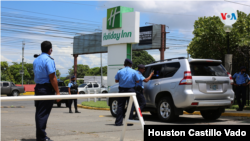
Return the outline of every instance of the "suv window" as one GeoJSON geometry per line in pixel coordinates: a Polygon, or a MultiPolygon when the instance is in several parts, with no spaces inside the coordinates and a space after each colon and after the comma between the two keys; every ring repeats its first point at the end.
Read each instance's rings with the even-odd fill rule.
{"type": "Polygon", "coordinates": [[[211,62],[191,62],[190,65],[191,72],[192,76],[228,76],[227,72],[226,71],[222,66],[221,63],[211,62]]]}
{"type": "Polygon", "coordinates": [[[65,86],[65,83],[63,82],[58,82],[58,86],[65,86]]]}
{"type": "Polygon", "coordinates": [[[14,82],[13,84],[12,82],[12,86],[15,86],[14,82]]]}
{"type": "Polygon", "coordinates": [[[150,70],[149,75],[154,69],[154,74],[151,79],[158,79],[163,77],[163,73],[162,69],[164,68],[163,65],[154,65],[156,66],[151,66],[151,70],[150,68],[151,72],[150,70]]]}
{"type": "Polygon", "coordinates": [[[84,87],[88,84],[82,84],[78,87],[84,87]]]}
{"type": "Polygon", "coordinates": [[[88,88],[92,88],[92,84],[88,84],[88,88]]]}
{"type": "Polygon", "coordinates": [[[171,77],[177,72],[180,67],[180,63],[178,62],[174,63],[168,63],[164,65],[164,70],[163,77],[171,77]]]}
{"type": "Polygon", "coordinates": [[[150,74],[151,73],[150,68],[152,67],[145,67],[145,71],[143,75],[146,79],[150,74]]]}
{"type": "Polygon", "coordinates": [[[94,87],[99,87],[99,85],[98,84],[94,84],[94,87]]]}
{"type": "Polygon", "coordinates": [[[3,86],[7,87],[8,85],[9,87],[9,83],[3,83],[3,86]]]}

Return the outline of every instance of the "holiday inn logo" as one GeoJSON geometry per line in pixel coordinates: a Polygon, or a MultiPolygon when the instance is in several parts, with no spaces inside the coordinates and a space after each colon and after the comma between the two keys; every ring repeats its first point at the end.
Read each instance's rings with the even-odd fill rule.
{"type": "Polygon", "coordinates": [[[122,14],[125,13],[129,12],[133,12],[135,10],[132,8],[125,7],[119,6],[118,7],[114,7],[114,8],[107,9],[107,29],[121,28],[122,26],[122,14]]]}

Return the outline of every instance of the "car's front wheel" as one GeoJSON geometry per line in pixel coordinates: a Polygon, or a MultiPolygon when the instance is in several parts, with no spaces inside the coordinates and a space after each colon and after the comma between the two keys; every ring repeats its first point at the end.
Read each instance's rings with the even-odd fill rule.
{"type": "Polygon", "coordinates": [[[110,111],[113,117],[116,117],[118,108],[118,103],[117,99],[111,99],[110,103],[111,101],[110,107],[110,111]]]}
{"type": "Polygon", "coordinates": [[[175,115],[174,109],[174,105],[172,101],[173,100],[168,97],[165,97],[163,98],[158,102],[157,111],[158,116],[160,120],[167,122],[176,120],[179,116],[180,115],[175,115]]]}
{"type": "Polygon", "coordinates": [[[16,90],[12,92],[12,96],[19,96],[19,91],[16,90]]]}
{"type": "Polygon", "coordinates": [[[85,92],[84,91],[80,91],[79,94],[85,94],[85,92]]]}
{"type": "Polygon", "coordinates": [[[209,120],[215,120],[219,118],[221,116],[222,112],[220,109],[215,109],[217,110],[204,110],[200,111],[201,114],[204,119],[209,120]]]}

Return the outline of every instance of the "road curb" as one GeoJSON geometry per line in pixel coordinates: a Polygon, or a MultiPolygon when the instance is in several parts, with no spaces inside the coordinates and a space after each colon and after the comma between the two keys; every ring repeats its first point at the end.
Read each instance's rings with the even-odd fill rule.
{"type": "Polygon", "coordinates": [[[99,110],[105,110],[109,111],[111,109],[107,108],[100,108],[94,107],[86,106],[79,104],[77,104],[77,108],[78,107],[86,109],[99,110]]]}
{"type": "MultiPolygon", "coordinates": [[[[245,117],[250,117],[250,113],[229,113],[225,112],[224,114],[223,112],[221,116],[232,116],[245,117]]],[[[190,115],[201,115],[200,112],[196,112],[192,113],[191,114],[184,111],[183,114],[190,115]]]]}
{"type": "MultiPolygon", "coordinates": [[[[250,113],[229,113],[225,112],[227,113],[222,113],[221,117],[222,116],[229,116],[244,117],[250,117],[250,113]]],[[[105,110],[109,111],[111,109],[107,108],[101,108],[86,106],[84,106],[80,104],[76,105],[81,108],[87,109],[98,110],[105,110]]],[[[188,115],[201,115],[200,112],[188,113],[184,111],[183,114],[188,115]]]]}
{"type": "Polygon", "coordinates": [[[23,106],[1,106],[1,108],[26,108],[23,106]]]}

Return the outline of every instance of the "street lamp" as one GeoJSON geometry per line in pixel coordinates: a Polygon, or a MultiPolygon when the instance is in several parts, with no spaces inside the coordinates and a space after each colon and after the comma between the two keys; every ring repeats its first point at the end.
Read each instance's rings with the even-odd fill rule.
{"type": "Polygon", "coordinates": [[[225,25],[223,28],[224,30],[227,34],[227,54],[229,54],[229,32],[231,32],[232,28],[232,26],[230,25],[225,25]]]}

